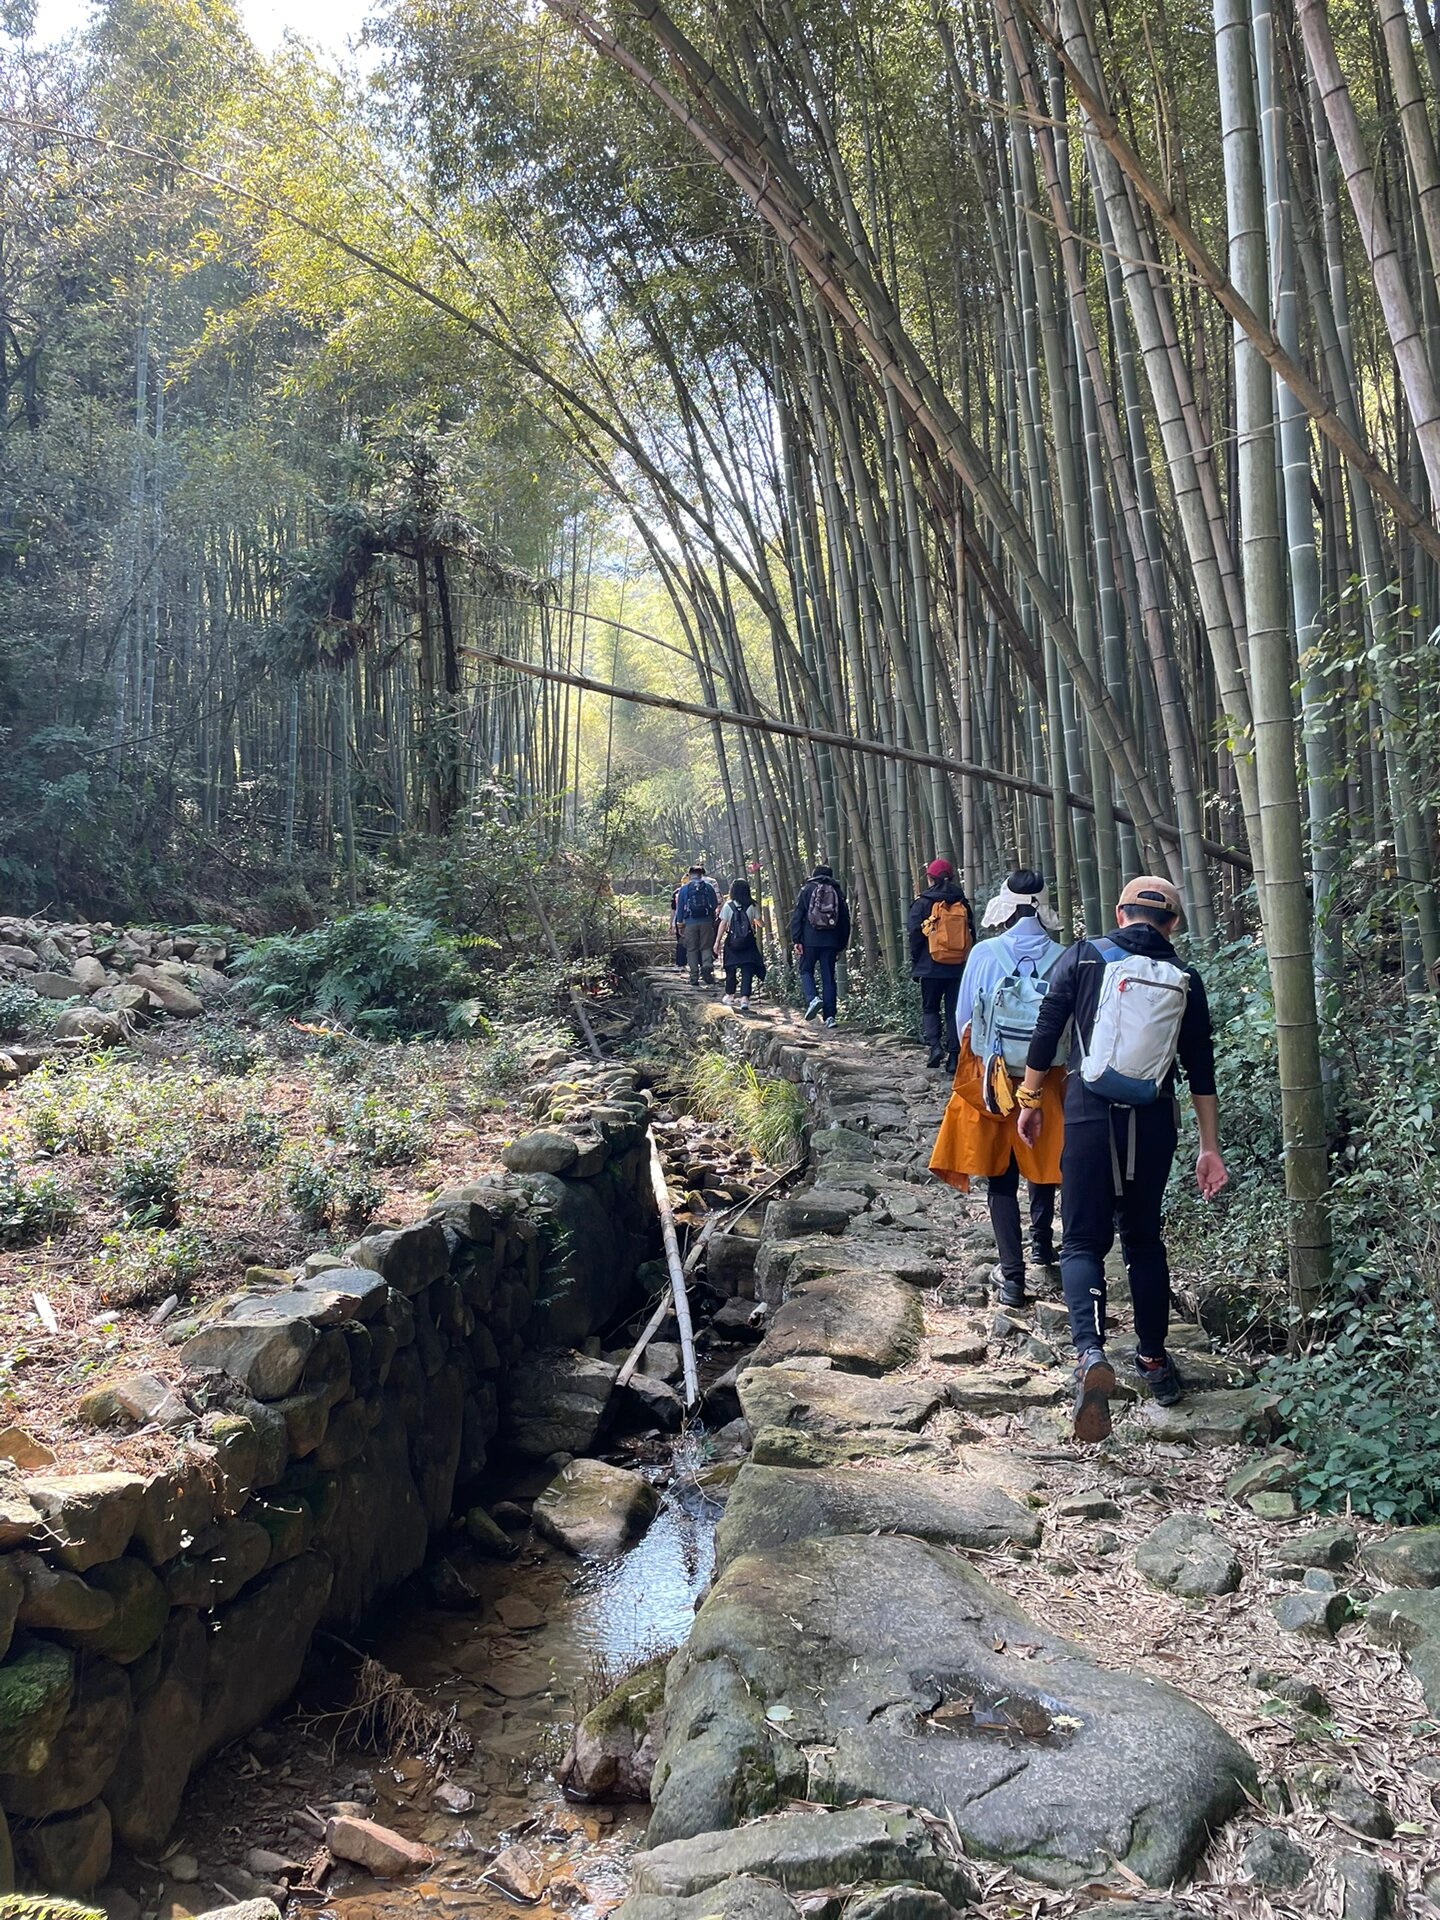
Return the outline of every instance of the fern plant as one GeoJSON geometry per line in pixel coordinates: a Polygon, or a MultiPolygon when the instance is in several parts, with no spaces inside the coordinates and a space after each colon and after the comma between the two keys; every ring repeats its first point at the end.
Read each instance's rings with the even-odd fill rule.
{"type": "Polygon", "coordinates": [[[445,1030],[454,1008],[468,997],[475,981],[450,939],[423,915],[374,906],[337,919],[306,933],[276,936],[256,943],[246,954],[240,970],[260,1003],[287,1014],[311,1012],[329,1016],[376,1038],[398,1038],[445,1030]]]}

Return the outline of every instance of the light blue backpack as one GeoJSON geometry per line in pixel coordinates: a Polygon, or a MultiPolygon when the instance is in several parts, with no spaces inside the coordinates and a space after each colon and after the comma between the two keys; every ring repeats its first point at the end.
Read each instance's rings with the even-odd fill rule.
{"type": "MultiPolygon", "coordinates": [[[[1064,950],[1057,945],[1038,961],[1025,955],[994,987],[977,995],[971,1019],[971,1050],[982,1062],[999,1053],[1012,1076],[1023,1076],[1038,1017],[1047,991],[1047,975],[1064,950]]],[[[1068,1023],[1052,1065],[1062,1064],[1069,1050],[1068,1023]]]]}

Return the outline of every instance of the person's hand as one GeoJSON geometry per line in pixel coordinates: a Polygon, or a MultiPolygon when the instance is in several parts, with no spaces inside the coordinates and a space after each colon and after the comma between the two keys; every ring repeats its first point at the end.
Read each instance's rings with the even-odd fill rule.
{"type": "Polygon", "coordinates": [[[1039,1108],[1020,1109],[1017,1118],[1017,1131],[1021,1140],[1028,1146],[1033,1148],[1039,1144],[1043,1125],[1043,1114],[1039,1108]]]}
{"type": "Polygon", "coordinates": [[[792,950],[793,957],[798,960],[803,956],[803,946],[797,943],[793,945],[792,950]]]}
{"type": "Polygon", "coordinates": [[[1229,1176],[1221,1155],[1217,1150],[1201,1150],[1196,1163],[1196,1176],[1198,1188],[1205,1199],[1214,1199],[1227,1184],[1229,1176]]]}

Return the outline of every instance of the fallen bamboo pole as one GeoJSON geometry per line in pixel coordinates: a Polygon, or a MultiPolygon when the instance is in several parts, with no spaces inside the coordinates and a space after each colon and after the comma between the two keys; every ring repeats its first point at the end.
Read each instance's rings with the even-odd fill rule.
{"type": "MultiPolygon", "coordinates": [[[[547,681],[563,684],[614,699],[769,734],[775,734],[909,764],[932,768],[1049,801],[1056,797],[1051,786],[950,756],[937,755],[791,722],[622,687],[576,672],[518,659],[489,649],[461,648],[465,657],[547,681]]],[[[1249,855],[1206,838],[1202,843],[1207,856],[1249,874],[1254,869],[1249,855]]],[[[1066,791],[1059,797],[1072,809],[1094,814],[1094,801],[1083,795],[1066,791]]],[[[1181,846],[1181,831],[1170,822],[1155,821],[1154,830],[1164,841],[1181,846]]],[[[1134,821],[1127,810],[1116,805],[1113,818],[1133,827],[1134,821]]]]}
{"type": "Polygon", "coordinates": [[[688,1411],[696,1408],[700,1396],[692,1325],[690,1315],[686,1280],[680,1257],[674,1217],[659,1150],[652,1131],[649,1137],[651,1183],[660,1218],[684,1369],[685,1405],[688,1411]]]}

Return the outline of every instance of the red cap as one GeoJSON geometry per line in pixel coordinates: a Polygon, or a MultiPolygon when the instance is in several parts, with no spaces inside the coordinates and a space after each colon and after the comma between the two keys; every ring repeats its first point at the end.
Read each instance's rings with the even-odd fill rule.
{"type": "Polygon", "coordinates": [[[954,870],[952,863],[946,859],[937,857],[929,863],[926,870],[927,876],[932,881],[943,879],[953,876],[954,870]]]}

